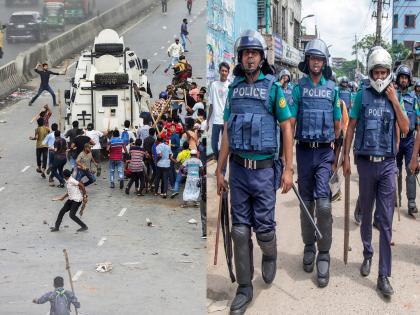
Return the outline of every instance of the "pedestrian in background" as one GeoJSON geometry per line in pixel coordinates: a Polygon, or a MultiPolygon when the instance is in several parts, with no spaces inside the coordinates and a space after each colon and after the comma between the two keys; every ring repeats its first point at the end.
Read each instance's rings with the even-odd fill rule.
{"type": "Polygon", "coordinates": [[[181,32],[182,46],[185,52],[188,52],[188,50],[186,50],[186,42],[188,34],[189,34],[188,29],[188,21],[185,17],[181,26],[181,32]]]}
{"type": "Polygon", "coordinates": [[[166,16],[167,12],[167,0],[163,0],[161,1],[162,7],[162,14],[163,12],[166,16]]]}

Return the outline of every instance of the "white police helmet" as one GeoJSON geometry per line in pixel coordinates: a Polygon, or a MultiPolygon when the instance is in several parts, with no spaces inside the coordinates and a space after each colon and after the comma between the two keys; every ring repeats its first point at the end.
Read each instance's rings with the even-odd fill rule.
{"type": "Polygon", "coordinates": [[[385,49],[381,47],[374,50],[370,55],[368,59],[367,67],[370,84],[379,94],[384,91],[392,81],[392,59],[389,53],[385,49]],[[388,70],[389,72],[388,76],[383,80],[379,79],[375,81],[372,76],[372,70],[378,67],[382,67],[388,70]]]}

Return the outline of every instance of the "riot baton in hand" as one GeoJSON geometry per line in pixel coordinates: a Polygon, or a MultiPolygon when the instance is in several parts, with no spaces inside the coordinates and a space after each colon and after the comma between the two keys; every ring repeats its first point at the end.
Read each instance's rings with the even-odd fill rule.
{"type": "Polygon", "coordinates": [[[343,259],[346,266],[347,264],[348,259],[349,243],[349,224],[350,218],[349,220],[350,212],[350,175],[345,176],[345,206],[344,227],[344,252],[343,259]]]}
{"type": "Polygon", "coordinates": [[[396,176],[396,184],[397,182],[395,193],[395,197],[397,202],[396,203],[398,215],[398,221],[400,221],[400,206],[399,206],[401,201],[400,198],[398,191],[399,187],[398,189],[398,173],[396,176]]]}
{"type": "Polygon", "coordinates": [[[226,260],[229,272],[230,278],[233,284],[236,280],[235,276],[233,272],[233,260],[232,262],[233,255],[232,242],[229,218],[228,192],[229,191],[223,191],[221,197],[222,201],[221,208],[221,225],[225,252],[226,260]]]}
{"type": "Polygon", "coordinates": [[[305,204],[298,191],[294,183],[292,186],[292,187],[300,203],[304,210],[304,212],[316,232],[317,240],[321,240],[323,237],[321,233],[314,220],[305,204]]]}
{"type": "Polygon", "coordinates": [[[215,244],[214,261],[214,265],[217,265],[218,253],[218,249],[220,232],[221,220],[221,216],[223,200],[223,191],[221,197],[220,195],[219,208],[216,226],[216,237],[215,244]]]}

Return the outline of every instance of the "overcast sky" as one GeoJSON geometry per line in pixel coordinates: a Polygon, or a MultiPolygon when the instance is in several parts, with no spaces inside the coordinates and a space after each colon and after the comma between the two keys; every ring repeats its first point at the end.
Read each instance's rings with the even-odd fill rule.
{"type": "MultiPolygon", "coordinates": [[[[303,21],[303,25],[306,26],[308,34],[314,34],[314,28],[316,23],[320,37],[329,45],[333,44],[329,49],[332,57],[343,57],[347,59],[352,59],[356,57],[351,55],[352,50],[351,48],[354,43],[354,37],[356,33],[360,39],[363,35],[375,33],[376,27],[376,20],[371,18],[373,10],[377,7],[369,0],[302,0],[302,18],[313,13],[315,17],[308,18],[303,21]]],[[[390,8],[383,13],[388,13],[389,18],[381,20],[383,24],[382,33],[386,40],[391,41],[391,31],[390,27],[392,14],[392,8],[390,8]]]]}

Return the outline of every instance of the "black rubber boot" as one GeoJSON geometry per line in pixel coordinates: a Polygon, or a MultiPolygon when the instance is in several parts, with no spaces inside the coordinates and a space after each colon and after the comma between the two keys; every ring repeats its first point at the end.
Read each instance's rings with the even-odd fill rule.
{"type": "Polygon", "coordinates": [[[310,273],[312,272],[314,268],[314,264],[316,256],[316,245],[314,244],[308,244],[304,246],[303,265],[303,270],[308,273],[310,273]]]}
{"type": "Polygon", "coordinates": [[[330,260],[330,256],[328,252],[319,252],[317,258],[317,279],[318,285],[321,289],[322,288],[327,286],[329,282],[329,274],[330,260]]]}
{"type": "Polygon", "coordinates": [[[274,230],[266,233],[260,233],[256,234],[258,243],[263,253],[262,258],[262,268],[261,266],[262,273],[262,277],[265,283],[270,284],[272,283],[275,277],[276,273],[277,248],[276,245],[276,235],[274,230]]]}
{"type": "Polygon", "coordinates": [[[239,286],[237,290],[236,295],[231,304],[230,310],[230,314],[235,315],[239,315],[244,314],[248,305],[252,301],[253,295],[252,278],[253,274],[252,253],[252,247],[250,246],[251,238],[251,231],[249,227],[245,225],[234,225],[232,228],[232,236],[234,247],[234,261],[235,265],[237,282],[239,286]]]}

